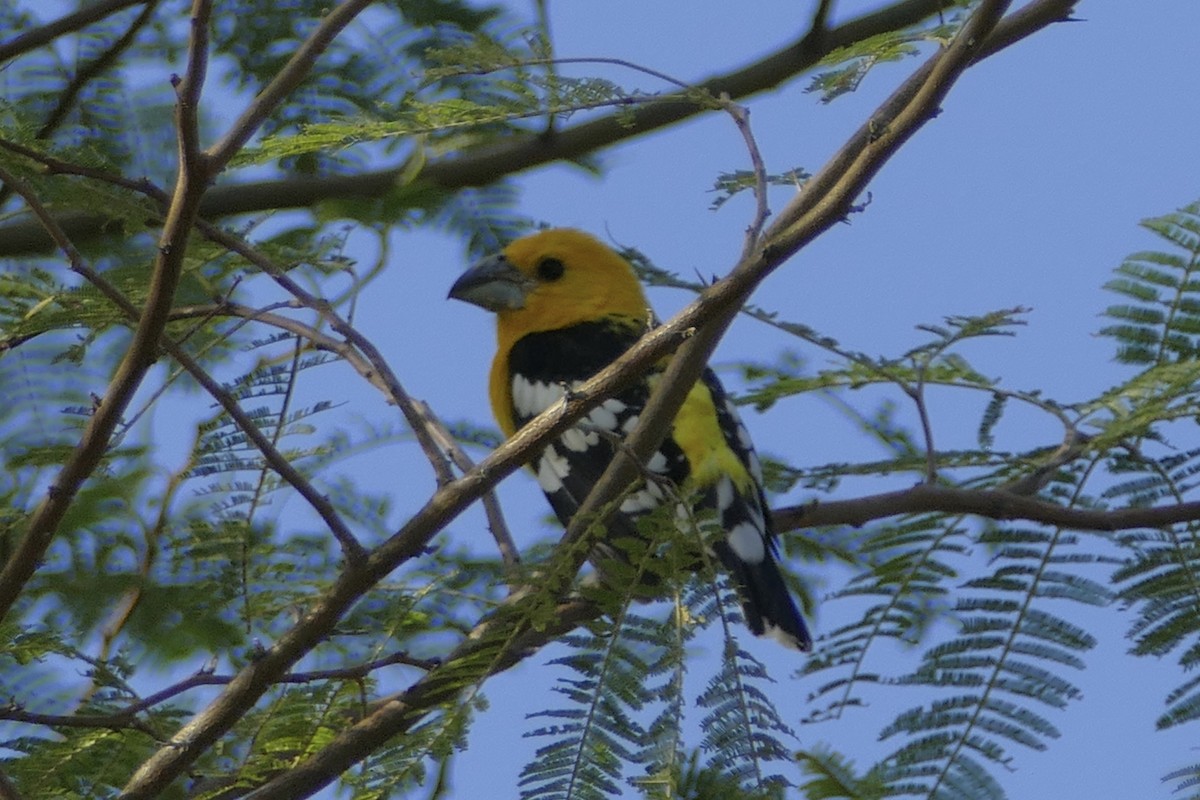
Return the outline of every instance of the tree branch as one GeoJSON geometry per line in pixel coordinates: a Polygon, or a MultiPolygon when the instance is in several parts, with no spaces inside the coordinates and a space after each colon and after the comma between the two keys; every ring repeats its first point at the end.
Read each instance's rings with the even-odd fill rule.
{"type": "MultiPolygon", "coordinates": [[[[683,336],[736,307],[768,272],[778,267],[807,240],[836,223],[853,200],[854,181],[834,181],[824,202],[799,225],[789,224],[785,236],[767,246],[670,321],[647,334],[625,355],[530,423],[461,478],[439,489],[407,523],[369,555],[361,569],[343,572],[325,594],[316,601],[304,618],[252,663],[247,665],[208,707],[201,711],[144,763],[124,789],[123,800],[150,800],[179,776],[247,711],[279,675],[318,644],[357,599],[397,566],[421,554],[431,538],[468,505],[542,449],[545,444],[605,398],[622,389],[679,344],[683,336]]],[[[348,740],[338,736],[338,750],[324,750],[272,784],[272,797],[297,797],[291,791],[301,784],[310,788],[356,760],[446,699],[449,684],[422,683],[393,713],[355,727],[348,740]]],[[[997,2],[983,5],[985,14],[974,16],[955,46],[933,58],[932,64],[949,63],[951,67],[936,74],[945,89],[970,62],[963,51],[973,55],[997,2]]],[[[915,129],[930,118],[932,107],[909,108],[907,101],[898,109],[884,109],[894,115],[907,111],[903,121],[915,129]]],[[[890,147],[871,147],[859,171],[871,166],[873,175],[893,153],[899,139],[890,147]]],[[[547,640],[545,632],[527,631],[522,634],[529,645],[547,640]]],[[[681,376],[688,369],[693,358],[676,360],[671,369],[681,376]]],[[[929,91],[920,95],[923,103],[936,103],[941,94],[929,91]]],[[[516,648],[504,648],[505,658],[520,659],[516,648]]],[[[917,90],[930,73],[922,69],[915,80],[917,90]]],[[[669,419],[668,408],[660,404],[662,418],[669,419]]],[[[643,413],[641,430],[651,430],[643,413]]]]}
{"type": "MultiPolygon", "coordinates": [[[[204,164],[196,149],[197,126],[194,107],[205,77],[208,15],[211,11],[211,0],[195,0],[187,73],[177,86],[179,97],[176,112],[180,146],[180,170],[153,268],[146,302],[130,344],[76,448],[33,513],[19,545],[0,574],[0,621],[5,617],[36,570],[77,492],[99,465],[123,413],[157,357],[158,343],[166,324],[186,252],[187,238],[194,222],[207,180],[204,164]]],[[[15,186],[38,218],[73,263],[82,263],[74,247],[25,185],[6,172],[0,180],[15,186]]]]}
{"type": "MultiPolygon", "coordinates": [[[[505,521],[501,507],[495,493],[489,491],[482,496],[482,502],[489,529],[497,545],[502,562],[507,567],[513,567],[520,563],[520,553],[505,521]]],[[[416,408],[425,421],[425,426],[440,448],[445,451],[459,469],[465,472],[471,470],[475,465],[473,461],[458,443],[450,432],[425,401],[416,401],[416,408]]]]}
{"type": "Polygon", "coordinates": [[[1163,527],[1176,524],[1200,521],[1200,502],[1188,502],[1156,507],[1107,510],[1069,508],[1039,499],[1002,490],[978,490],[922,484],[908,489],[846,500],[823,501],[775,509],[771,515],[780,532],[835,525],[862,526],[872,521],[893,516],[920,513],[968,514],[999,520],[1017,519],[1077,530],[1110,531],[1163,527]]]}
{"type": "Polygon", "coordinates": [[[383,389],[387,397],[400,410],[431,465],[440,486],[455,479],[445,454],[438,446],[414,400],[406,391],[386,360],[370,340],[334,311],[329,303],[307,291],[288,275],[286,271],[248,243],[212,224],[201,221],[198,227],[206,237],[236,253],[261,270],[305,307],[312,309],[365,358],[373,374],[363,373],[373,384],[383,389]]]}
{"type": "Polygon", "coordinates": [[[266,87],[260,92],[231,126],[223,138],[211,147],[208,153],[216,172],[220,172],[254,134],[273,111],[308,75],[316,61],[334,39],[373,0],[346,0],[327,14],[266,87]]]}
{"type": "MultiPolygon", "coordinates": [[[[221,696],[173,737],[171,744],[154,755],[126,789],[125,799],[147,798],[178,774],[238,717],[238,709],[254,702],[267,675],[301,655],[332,625],[360,590],[355,585],[420,553],[431,536],[485,490],[542,449],[547,442],[596,404],[632,381],[695,330],[700,333],[677,355],[632,434],[584,505],[602,509],[638,472],[626,452],[645,457],[662,438],[683,394],[694,382],[720,329],[758,282],[808,240],[839,221],[856,194],[856,181],[831,181],[817,212],[811,213],[768,236],[768,244],[663,326],[652,330],[618,360],[535,419],[461,479],[439,490],[411,520],[373,553],[361,575],[341,577],[302,624],[291,630],[257,662],[247,667],[221,696]]],[[[311,758],[257,790],[260,799],[307,797],[393,736],[405,730],[459,690],[449,666],[492,639],[487,632],[512,620],[502,608],[485,619],[447,662],[447,670],[430,673],[409,690],[342,734],[311,758]]],[[[937,102],[970,61],[1005,2],[985,2],[951,47],[937,55],[906,83],[905,103],[886,105],[876,117],[909,129],[893,132],[893,145],[870,148],[856,175],[877,172],[906,137],[931,118],[937,102]],[[940,91],[920,91],[932,75],[940,91]]],[[[557,635],[552,631],[520,630],[522,647],[501,646],[486,674],[495,673],[557,635]]],[[[589,519],[581,508],[558,550],[561,555],[589,519]]],[[[581,620],[599,611],[590,606],[575,609],[581,620]]],[[[833,164],[852,164],[839,153],[833,164]]],[[[846,148],[862,146],[854,139],[846,148]]]]}
{"type": "MultiPolygon", "coordinates": [[[[516,173],[552,162],[577,158],[713,110],[699,106],[684,92],[664,96],[661,102],[627,109],[550,133],[540,131],[428,163],[416,179],[447,189],[484,185],[516,173]]],[[[917,24],[942,10],[945,0],[903,0],[825,31],[819,39],[802,36],[748,66],[701,81],[696,88],[716,98],[725,94],[734,101],[775,87],[811,68],[832,51],[875,35],[917,24]]],[[[274,209],[309,207],[327,199],[382,197],[392,190],[404,176],[405,166],[351,175],[313,177],[302,176],[214,187],[205,194],[200,214],[207,219],[274,209]]],[[[34,220],[19,220],[0,226],[0,257],[34,252],[51,246],[42,227],[34,220]]],[[[76,242],[96,236],[112,221],[106,215],[74,212],[58,222],[76,242]]],[[[1045,25],[1030,19],[1031,30],[1045,25]]]]}
{"type": "Polygon", "coordinates": [[[24,53],[50,43],[58,37],[86,27],[128,7],[143,4],[147,0],[103,0],[99,2],[62,17],[55,21],[33,29],[0,44],[0,65],[24,53]]]}
{"type": "MultiPolygon", "coordinates": [[[[46,714],[26,711],[21,705],[11,704],[0,708],[0,720],[53,727],[114,729],[131,728],[146,730],[137,723],[136,716],[193,689],[207,686],[226,685],[234,679],[234,675],[218,675],[202,670],[175,684],[113,712],[100,714],[46,714]]],[[[368,662],[340,668],[289,673],[276,680],[276,685],[294,685],[333,680],[360,681],[379,669],[391,666],[411,666],[427,672],[438,668],[442,662],[434,659],[417,658],[401,651],[368,662]]]]}
{"type": "Polygon", "coordinates": [[[430,710],[455,699],[463,686],[463,671],[486,658],[487,666],[476,678],[475,683],[509,669],[550,641],[600,613],[592,602],[577,599],[558,605],[552,616],[553,622],[544,628],[534,628],[521,617],[520,605],[508,604],[484,619],[444,662],[443,666],[429,672],[404,692],[373,704],[373,712],[339,734],[316,754],[295,767],[277,776],[254,791],[254,800],[294,800],[314,794],[367,755],[426,716],[430,710]],[[512,629],[514,615],[518,617],[517,628],[512,629]]]}

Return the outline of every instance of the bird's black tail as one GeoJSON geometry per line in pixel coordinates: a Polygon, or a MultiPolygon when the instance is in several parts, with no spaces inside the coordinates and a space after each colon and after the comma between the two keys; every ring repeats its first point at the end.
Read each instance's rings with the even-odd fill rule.
{"type": "Polygon", "coordinates": [[[740,559],[724,541],[714,543],[714,550],[733,578],[741,602],[746,624],[755,635],[773,638],[786,646],[806,652],[811,651],[813,644],[812,637],[786,585],[770,550],[760,562],[750,563],[740,559]]]}

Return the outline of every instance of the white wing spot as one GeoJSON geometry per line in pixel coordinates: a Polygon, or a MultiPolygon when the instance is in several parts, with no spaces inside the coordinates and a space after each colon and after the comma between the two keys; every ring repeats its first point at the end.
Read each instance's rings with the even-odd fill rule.
{"type": "Polygon", "coordinates": [[[627,404],[620,400],[615,398],[610,398],[601,403],[600,407],[605,409],[611,412],[615,415],[620,414],[628,408],[627,404]]]}
{"type": "Polygon", "coordinates": [[[589,419],[598,427],[603,430],[614,432],[618,430],[619,424],[615,413],[602,405],[593,409],[589,414],[589,419]]]}
{"type": "Polygon", "coordinates": [[[639,416],[635,414],[625,419],[621,426],[621,431],[626,434],[631,434],[639,421],[639,416]]]}
{"type": "Polygon", "coordinates": [[[539,461],[537,473],[537,480],[543,491],[547,493],[552,493],[562,488],[562,481],[570,472],[570,463],[556,451],[551,445],[545,449],[539,461]]]}
{"type": "Polygon", "coordinates": [[[662,451],[657,451],[646,463],[646,468],[651,471],[657,473],[664,473],[667,467],[667,459],[665,455],[662,451]]]}
{"type": "Polygon", "coordinates": [[[556,384],[549,384],[538,381],[531,381],[520,375],[514,375],[512,382],[512,395],[513,405],[518,416],[525,417],[535,416],[560,400],[563,395],[563,388],[556,384]]]}
{"type": "Polygon", "coordinates": [[[722,516],[726,510],[731,507],[734,501],[734,487],[731,479],[727,476],[722,476],[719,480],[716,487],[717,499],[717,510],[722,516]]]}
{"type": "Polygon", "coordinates": [[[585,432],[576,427],[572,427],[562,433],[560,439],[567,449],[576,452],[586,452],[589,448],[599,443],[599,436],[594,432],[585,432]]]}
{"type": "Polygon", "coordinates": [[[743,522],[730,529],[727,535],[727,542],[734,553],[741,561],[753,564],[761,563],[765,556],[765,545],[761,531],[749,523],[743,522]]]}
{"type": "Polygon", "coordinates": [[[768,638],[772,639],[790,649],[797,650],[801,650],[799,643],[793,635],[787,633],[780,627],[768,620],[764,620],[764,636],[768,638]]]}

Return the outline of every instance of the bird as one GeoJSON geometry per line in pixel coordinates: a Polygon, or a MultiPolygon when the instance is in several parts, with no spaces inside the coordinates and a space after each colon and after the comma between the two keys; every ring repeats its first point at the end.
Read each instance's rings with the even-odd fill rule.
{"type": "MultiPolygon", "coordinates": [[[[497,253],[476,262],[452,284],[448,296],[495,313],[497,347],[488,378],[489,401],[497,423],[507,438],[624,353],[656,322],[636,272],[625,258],[590,234],[570,228],[551,228],[519,238],[497,253]]],[[[768,636],[797,651],[811,651],[813,640],[778,567],[778,548],[764,493],[761,466],[746,427],[714,371],[706,368],[679,410],[664,441],[643,466],[643,477],[608,520],[607,540],[635,535],[638,518],[685,495],[695,511],[712,513],[723,532],[707,544],[732,578],[748,629],[757,636],[768,636]]],[[[547,444],[530,466],[557,517],[566,526],[610,462],[621,439],[630,433],[666,365],[664,361],[640,380],[594,407],[588,415],[547,444]]]]}

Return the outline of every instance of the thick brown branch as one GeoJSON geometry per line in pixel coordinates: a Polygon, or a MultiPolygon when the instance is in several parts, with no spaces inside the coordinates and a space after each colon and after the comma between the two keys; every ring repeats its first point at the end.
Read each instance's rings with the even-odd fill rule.
{"type": "MultiPolygon", "coordinates": [[[[723,324],[763,277],[790,256],[802,243],[836,223],[853,200],[854,181],[832,181],[818,213],[808,214],[800,228],[790,224],[779,245],[769,244],[666,324],[650,332],[618,361],[536,419],[464,477],[439,491],[411,521],[372,555],[362,576],[344,576],[303,623],[284,637],[265,657],[239,675],[238,682],[173,738],[172,746],[159,751],[146,767],[164,770],[159,780],[145,782],[127,797],[149,797],[149,790],[180,771],[235,718],[238,705],[253,702],[258,693],[256,685],[265,675],[254,673],[282,667],[284,660],[298,657],[297,646],[316,637],[339,616],[357,590],[350,583],[371,579],[376,570],[388,570],[421,552],[431,535],[499,479],[537,452],[546,442],[602,399],[628,383],[694,331],[701,331],[695,344],[688,343],[689,354],[675,358],[670,369],[676,385],[691,386],[723,324]]],[[[258,790],[256,796],[264,798],[295,798],[312,794],[391,737],[403,731],[457,693],[459,684],[435,670],[399,697],[341,735],[319,753],[258,790]]],[[[921,90],[930,76],[947,89],[967,66],[1003,3],[987,2],[951,48],[937,56],[913,78],[914,85],[904,103],[886,106],[874,119],[888,121],[896,119],[914,130],[931,117],[941,93],[921,90]]],[[[671,380],[664,380],[629,441],[635,455],[643,455],[660,441],[679,403],[671,380]]],[[[600,509],[636,474],[636,467],[626,463],[627,477],[612,478],[628,459],[624,447],[603,480],[586,502],[600,509]]],[[[507,667],[510,660],[518,660],[529,650],[502,645],[487,675],[507,667]]],[[[896,149],[879,146],[872,149],[863,168],[873,175],[896,149]]],[[[465,645],[488,639],[492,626],[512,619],[499,612],[483,622],[465,645]]],[[[536,643],[546,642],[545,632],[522,631],[536,643]]],[[[448,667],[470,651],[447,659],[448,667]]],[[[567,536],[579,535],[576,522],[567,536]]]]}
{"type": "Polygon", "coordinates": [[[395,735],[408,729],[436,707],[455,700],[463,688],[463,672],[472,673],[474,665],[486,659],[486,667],[473,677],[476,684],[510,668],[552,640],[599,614],[599,609],[589,601],[575,600],[558,605],[552,617],[553,623],[543,628],[534,628],[520,618],[519,600],[498,610],[478,625],[468,638],[444,661],[444,666],[429,672],[404,692],[376,704],[372,713],[340,734],[314,756],[255,790],[255,800],[294,800],[312,795],[395,735]]]}
{"type": "MultiPolygon", "coordinates": [[[[205,30],[211,8],[208,0],[196,0],[188,72],[180,84],[177,111],[181,158],[181,167],[151,276],[146,303],[129,346],[77,447],[32,515],[19,545],[0,575],[0,620],[5,617],[38,567],[76,493],[100,463],[124,411],[157,358],[158,343],[167,322],[182,267],[187,242],[206,183],[202,161],[197,158],[189,143],[194,141],[196,127],[194,102],[204,81],[207,56],[201,44],[208,42],[205,30]]],[[[80,263],[74,247],[27,189],[17,189],[38,217],[74,264],[80,263]]],[[[21,185],[10,176],[2,179],[14,187],[21,185]]]]}
{"type": "Polygon", "coordinates": [[[1200,521],[1200,501],[1148,508],[1130,508],[1107,510],[1071,508],[1002,490],[976,490],[921,484],[908,489],[847,500],[825,501],[776,509],[772,517],[780,531],[836,525],[860,526],[876,520],[898,515],[926,513],[968,514],[999,520],[1022,520],[1075,530],[1110,531],[1150,528],[1200,521]]]}
{"type": "MultiPolygon", "coordinates": [[[[430,162],[417,179],[449,189],[489,184],[501,178],[552,162],[577,158],[710,111],[681,94],[665,96],[662,102],[624,110],[548,134],[541,132],[513,138],[500,144],[430,162]]],[[[807,70],[832,51],[865,38],[917,24],[942,10],[946,0],[903,0],[823,32],[819,38],[801,37],[748,66],[701,81],[697,87],[715,97],[744,98],[776,87],[807,70]]],[[[385,196],[404,175],[404,166],[353,175],[315,177],[305,176],[214,187],[205,195],[200,214],[208,219],[272,209],[308,207],[328,199],[385,196]]],[[[44,230],[34,220],[19,220],[0,227],[0,258],[49,248],[44,230]]],[[[100,233],[111,220],[103,214],[73,213],[59,223],[77,242],[100,233]]],[[[1030,30],[1043,27],[1029,23],[1030,30]]]]}

